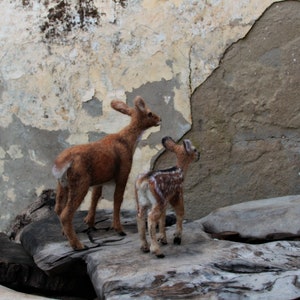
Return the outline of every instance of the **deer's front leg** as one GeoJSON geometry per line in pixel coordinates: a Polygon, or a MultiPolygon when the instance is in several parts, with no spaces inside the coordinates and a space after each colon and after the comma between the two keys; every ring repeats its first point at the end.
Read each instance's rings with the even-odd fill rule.
{"type": "Polygon", "coordinates": [[[174,205],[173,205],[176,215],[176,231],[175,231],[173,243],[179,245],[181,244],[182,232],[182,228],[184,213],[184,204],[182,196],[177,203],[174,205]]]}
{"type": "Polygon", "coordinates": [[[113,207],[114,205],[113,214],[113,222],[112,226],[115,231],[121,236],[125,236],[126,234],[124,231],[120,221],[120,209],[123,201],[123,197],[127,181],[128,175],[121,177],[119,177],[116,181],[116,185],[114,195],[114,202],[113,207]]]}
{"type": "Polygon", "coordinates": [[[84,221],[90,228],[94,228],[95,224],[95,215],[98,202],[102,194],[102,186],[95,186],[92,191],[92,195],[90,208],[87,215],[84,219],[84,221]]]}

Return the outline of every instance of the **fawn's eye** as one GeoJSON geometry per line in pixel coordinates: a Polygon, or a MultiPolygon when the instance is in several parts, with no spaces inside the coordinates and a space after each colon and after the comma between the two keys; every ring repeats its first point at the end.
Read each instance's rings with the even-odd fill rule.
{"type": "Polygon", "coordinates": [[[153,116],[152,112],[149,112],[148,115],[148,117],[152,117],[153,116]]]}

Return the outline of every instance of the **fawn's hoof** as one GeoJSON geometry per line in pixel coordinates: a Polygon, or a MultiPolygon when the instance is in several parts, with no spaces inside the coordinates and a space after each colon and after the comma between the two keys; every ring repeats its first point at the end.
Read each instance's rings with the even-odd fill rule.
{"type": "Polygon", "coordinates": [[[173,241],[174,244],[176,245],[180,245],[181,243],[181,237],[175,237],[173,241]]]}
{"type": "Polygon", "coordinates": [[[140,248],[142,252],[147,253],[151,252],[150,251],[149,247],[144,246],[140,246],[142,247],[140,248]]]}
{"type": "Polygon", "coordinates": [[[159,241],[161,245],[167,245],[168,244],[167,240],[163,239],[159,239],[158,241],[159,241]]]}
{"type": "Polygon", "coordinates": [[[162,259],[160,258],[164,258],[166,256],[162,253],[158,254],[156,254],[156,257],[162,259]]]}

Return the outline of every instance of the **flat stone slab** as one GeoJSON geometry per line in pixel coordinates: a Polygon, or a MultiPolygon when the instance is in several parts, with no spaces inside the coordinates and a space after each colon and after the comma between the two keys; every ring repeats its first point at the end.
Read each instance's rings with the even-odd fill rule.
{"type": "MultiPolygon", "coordinates": [[[[282,299],[282,294],[287,299],[292,299],[300,296],[300,282],[298,277],[300,268],[300,242],[283,241],[257,245],[253,245],[220,240],[209,239],[201,229],[200,221],[185,224],[183,242],[180,246],[170,244],[164,247],[165,259],[157,259],[154,255],[142,253],[139,249],[139,244],[136,234],[128,235],[124,241],[123,245],[116,251],[107,247],[100,251],[88,254],[86,258],[89,273],[99,299],[127,299],[131,298],[154,299],[176,298],[181,299],[187,298],[216,299],[260,299],[282,299]]],[[[172,236],[174,229],[168,230],[168,235],[172,236]]]]}
{"type": "Polygon", "coordinates": [[[33,295],[29,294],[22,293],[8,288],[1,285],[0,286],[0,299],[3,300],[15,300],[13,299],[22,300],[54,300],[58,298],[53,298],[38,296],[33,295]]]}
{"type": "Polygon", "coordinates": [[[168,227],[167,234],[170,244],[162,246],[166,258],[160,259],[149,253],[141,252],[139,239],[136,227],[134,211],[122,211],[122,220],[127,236],[121,237],[109,229],[112,215],[111,211],[98,211],[96,218],[98,231],[88,232],[82,220],[87,212],[78,212],[74,220],[74,225],[81,241],[91,248],[80,252],[71,249],[61,233],[61,228],[57,217],[54,213],[46,219],[35,222],[25,227],[21,235],[22,246],[32,255],[36,265],[49,274],[87,272],[99,299],[128,299],[132,298],[155,299],[189,298],[202,299],[294,299],[300,296],[300,240],[281,240],[258,244],[253,244],[216,239],[214,235],[230,231],[237,232],[239,236],[265,237],[271,234],[284,232],[295,235],[299,222],[296,215],[300,205],[298,195],[279,198],[248,202],[219,210],[200,220],[184,223],[182,245],[172,245],[175,226],[168,227]],[[267,224],[278,224],[279,228],[270,226],[266,229],[267,224]]]}
{"type": "Polygon", "coordinates": [[[300,195],[289,196],[251,201],[238,204],[217,209],[205,217],[200,219],[205,231],[214,234],[226,233],[227,232],[236,233],[242,238],[252,240],[273,240],[300,237],[300,224],[299,220],[300,212],[300,195]]]}

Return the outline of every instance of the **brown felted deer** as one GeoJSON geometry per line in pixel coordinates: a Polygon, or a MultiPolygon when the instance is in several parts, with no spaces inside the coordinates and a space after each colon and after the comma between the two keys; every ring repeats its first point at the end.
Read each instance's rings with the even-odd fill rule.
{"type": "Polygon", "coordinates": [[[125,103],[114,99],[111,103],[111,107],[116,110],[131,117],[130,124],[117,133],[108,135],[98,141],[86,144],[71,147],[61,152],[56,159],[52,171],[58,182],[55,210],[60,219],[64,234],[66,235],[72,248],[76,250],[84,249],[85,247],[79,240],[73,227],[72,222],[75,212],[82,202],[88,191],[89,187],[93,186],[91,204],[89,211],[84,220],[90,227],[94,227],[96,206],[102,194],[102,184],[114,180],[116,185],[114,193],[114,197],[113,222],[112,227],[121,235],[125,235],[120,220],[120,208],[123,200],[123,196],[132,164],[133,155],[139,138],[145,130],[153,126],[159,126],[161,121],[160,117],[152,112],[146,105],[142,98],[139,96],[134,99],[134,107],[130,107],[125,103]]]}
{"type": "Polygon", "coordinates": [[[167,240],[165,228],[165,220],[167,204],[170,203],[174,208],[176,215],[176,229],[173,244],[181,244],[182,229],[182,225],[184,213],[183,188],[183,181],[189,165],[192,161],[199,160],[200,154],[188,139],[183,140],[183,145],[176,144],[171,137],[164,137],[161,142],[166,149],[175,153],[177,158],[177,162],[175,167],[163,170],[153,171],[140,175],[136,181],[135,190],[137,205],[137,222],[139,234],[141,242],[141,250],[144,252],[149,252],[149,250],[159,258],[165,257],[160,248],[156,238],[156,227],[159,222],[159,236],[158,240],[163,244],[167,244],[167,240]],[[149,208],[148,219],[148,227],[150,238],[150,249],[146,237],[146,213],[149,208]]]}

